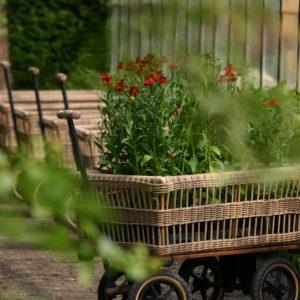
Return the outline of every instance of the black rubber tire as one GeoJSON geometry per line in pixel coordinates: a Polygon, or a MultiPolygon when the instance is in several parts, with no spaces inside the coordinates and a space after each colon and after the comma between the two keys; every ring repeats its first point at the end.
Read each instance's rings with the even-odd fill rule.
{"type": "MultiPolygon", "coordinates": [[[[191,291],[193,297],[194,284],[190,282],[190,277],[192,276],[193,272],[197,267],[202,266],[207,267],[207,269],[211,270],[214,278],[215,283],[216,281],[217,286],[212,292],[209,298],[205,298],[207,299],[214,300],[218,300],[223,299],[224,295],[223,283],[221,271],[217,259],[213,258],[205,258],[201,259],[195,259],[185,260],[181,266],[178,272],[178,273],[187,283],[188,284],[191,291]]],[[[202,299],[204,298],[199,295],[201,298],[197,297],[198,300],[202,299]]],[[[197,293],[197,290],[194,291],[197,293]]],[[[196,299],[195,297],[192,299],[196,299]]]]}
{"type": "MultiPolygon", "coordinates": [[[[108,276],[105,272],[104,274],[100,280],[98,287],[98,300],[112,300],[115,298],[110,298],[106,296],[105,292],[105,288],[106,289],[110,287],[114,287],[116,281],[120,278],[124,276],[124,274],[120,272],[118,273],[116,273],[110,276],[108,276]]],[[[128,299],[128,295],[123,295],[123,300],[127,300],[128,299]]]]}
{"type": "MultiPolygon", "coordinates": [[[[280,257],[274,257],[264,261],[260,266],[258,266],[257,270],[253,278],[251,288],[251,296],[253,300],[263,300],[276,299],[275,297],[270,299],[270,296],[264,297],[262,293],[264,285],[267,283],[266,279],[273,269],[274,273],[274,271],[279,268],[289,277],[288,279],[294,286],[294,295],[289,295],[288,298],[283,298],[283,296],[280,296],[279,299],[297,300],[300,299],[300,279],[298,271],[294,265],[288,260],[284,258],[280,257]]],[[[269,286],[270,284],[269,280],[268,282],[269,286]]]]}
{"type": "MultiPolygon", "coordinates": [[[[191,293],[185,281],[178,275],[168,270],[169,271],[164,271],[153,274],[152,276],[142,282],[135,283],[130,290],[129,297],[128,295],[128,300],[146,300],[144,293],[146,291],[149,284],[156,286],[161,283],[170,284],[168,285],[173,286],[176,291],[179,300],[191,300],[191,293]]],[[[162,296],[158,299],[163,299],[167,300],[170,298],[165,295],[159,295],[162,296]]],[[[154,300],[156,298],[150,297],[154,300]]]]}

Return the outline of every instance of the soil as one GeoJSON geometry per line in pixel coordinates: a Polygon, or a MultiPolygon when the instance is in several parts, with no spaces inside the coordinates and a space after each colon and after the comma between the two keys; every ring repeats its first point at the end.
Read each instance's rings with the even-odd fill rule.
{"type": "MultiPolygon", "coordinates": [[[[59,257],[48,251],[32,249],[28,243],[12,243],[0,238],[0,299],[3,300],[38,300],[64,300],[68,299],[81,300],[97,300],[97,288],[98,282],[103,272],[103,266],[100,259],[97,260],[97,265],[93,279],[90,286],[86,287],[77,277],[77,271],[78,263],[76,254],[67,257],[59,257]]],[[[225,296],[225,300],[241,299],[245,300],[251,298],[242,296],[240,292],[225,296]]]]}
{"type": "Polygon", "coordinates": [[[37,299],[42,300],[55,299],[59,300],[70,299],[86,299],[97,300],[97,285],[103,269],[101,261],[99,260],[93,281],[89,287],[85,287],[80,281],[77,276],[77,270],[78,262],[75,254],[68,258],[58,257],[47,251],[33,249],[27,244],[18,244],[5,241],[0,238],[0,299],[18,300],[37,299]]]}

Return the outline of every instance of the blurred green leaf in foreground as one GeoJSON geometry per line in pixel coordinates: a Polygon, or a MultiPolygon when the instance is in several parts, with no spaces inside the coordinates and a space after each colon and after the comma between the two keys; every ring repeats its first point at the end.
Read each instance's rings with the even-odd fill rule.
{"type": "Polygon", "coordinates": [[[78,257],[83,261],[80,268],[81,276],[85,275],[83,279],[87,282],[92,270],[94,256],[100,256],[109,262],[113,268],[124,272],[129,278],[137,280],[143,278],[160,267],[160,260],[156,258],[150,258],[147,250],[144,246],[139,246],[128,251],[122,249],[102,235],[99,229],[99,224],[107,221],[101,213],[100,203],[101,199],[85,187],[78,174],[66,169],[60,168],[52,164],[15,155],[9,155],[0,151],[0,236],[4,236],[16,241],[28,241],[35,247],[67,253],[78,251],[78,257]]]}

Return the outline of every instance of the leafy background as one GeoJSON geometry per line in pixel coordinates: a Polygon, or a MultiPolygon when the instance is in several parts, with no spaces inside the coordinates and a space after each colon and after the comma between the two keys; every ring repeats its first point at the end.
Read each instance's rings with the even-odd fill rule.
{"type": "Polygon", "coordinates": [[[40,84],[41,88],[50,89],[57,87],[54,75],[58,72],[66,72],[69,76],[69,86],[80,88],[95,88],[98,81],[98,73],[108,68],[107,62],[109,53],[108,48],[108,15],[107,0],[58,0],[54,1],[26,0],[7,0],[6,6],[7,16],[8,37],[10,48],[10,58],[12,65],[12,72],[14,83],[14,88],[21,89],[31,88],[31,82],[24,74],[29,66],[35,66],[41,69],[40,84]]]}

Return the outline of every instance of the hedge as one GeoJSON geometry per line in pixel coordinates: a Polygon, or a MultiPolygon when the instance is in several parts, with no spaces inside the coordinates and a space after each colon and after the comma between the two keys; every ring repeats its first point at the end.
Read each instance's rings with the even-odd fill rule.
{"type": "Polygon", "coordinates": [[[58,88],[54,76],[59,71],[67,73],[70,79],[69,86],[77,88],[92,88],[95,83],[95,75],[107,69],[109,60],[108,37],[108,17],[107,0],[21,0],[7,0],[8,35],[10,48],[10,58],[12,65],[12,73],[15,88],[22,89],[31,88],[30,77],[25,73],[29,66],[35,66],[41,69],[40,82],[41,88],[58,88]]]}

